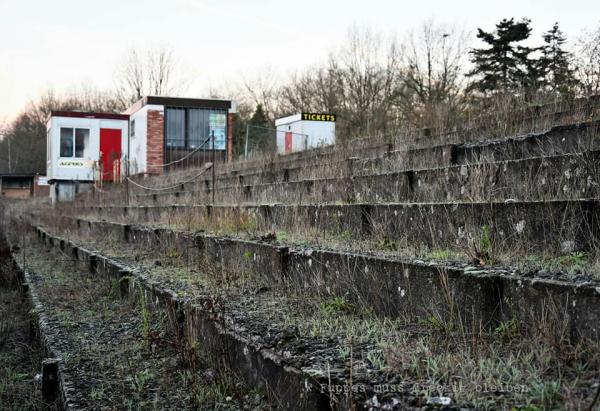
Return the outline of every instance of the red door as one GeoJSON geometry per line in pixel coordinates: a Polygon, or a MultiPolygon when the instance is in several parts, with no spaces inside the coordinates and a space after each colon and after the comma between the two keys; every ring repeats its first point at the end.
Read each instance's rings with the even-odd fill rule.
{"type": "Polygon", "coordinates": [[[286,132],[285,135],[285,152],[286,154],[292,152],[292,146],[293,148],[292,141],[292,132],[286,132]]]}
{"type": "Polygon", "coordinates": [[[103,169],[103,181],[113,181],[113,165],[116,160],[120,160],[121,156],[121,129],[100,129],[100,153],[103,169]]]}

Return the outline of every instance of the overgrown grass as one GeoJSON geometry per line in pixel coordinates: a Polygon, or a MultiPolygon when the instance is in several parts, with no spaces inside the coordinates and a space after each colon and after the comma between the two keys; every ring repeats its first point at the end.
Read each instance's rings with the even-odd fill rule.
{"type": "Polygon", "coordinates": [[[16,285],[8,287],[7,275],[11,272],[12,266],[5,261],[0,261],[0,401],[0,409],[10,411],[25,410],[59,410],[59,404],[46,404],[42,399],[40,383],[34,377],[41,372],[41,362],[43,358],[43,350],[34,336],[30,336],[30,326],[29,307],[20,290],[16,285]]]}
{"type": "Polygon", "coordinates": [[[365,359],[375,368],[399,375],[401,380],[409,382],[414,395],[435,396],[450,396],[455,403],[470,404],[476,408],[493,410],[523,407],[527,409],[581,409],[591,402],[595,391],[591,389],[600,367],[600,343],[591,341],[570,342],[563,340],[559,345],[545,334],[525,331],[516,318],[500,323],[493,329],[466,328],[460,321],[450,322],[435,314],[420,320],[384,318],[365,311],[348,312],[339,298],[310,301],[306,310],[290,312],[284,315],[284,320],[299,328],[299,333],[321,338],[334,336],[346,342],[337,352],[341,359],[348,361],[351,345],[373,344],[365,359]]]}
{"type": "MultiPolygon", "coordinates": [[[[509,409],[514,406],[535,407],[542,409],[564,408],[571,409],[583,408],[590,400],[591,388],[598,368],[600,348],[597,343],[588,341],[572,342],[564,335],[568,328],[556,315],[561,314],[550,307],[537,318],[538,324],[526,328],[515,317],[490,327],[469,323],[454,315],[454,305],[449,301],[448,313],[433,311],[428,315],[417,318],[391,318],[375,315],[372,310],[362,309],[340,295],[309,296],[279,289],[271,283],[268,292],[269,301],[260,312],[262,321],[291,327],[298,330],[296,334],[316,339],[336,338],[344,343],[337,351],[338,357],[350,367],[350,352],[355,351],[353,361],[364,361],[377,370],[389,372],[412,384],[411,389],[415,395],[448,395],[459,404],[469,404],[481,409],[509,409]],[[361,344],[362,350],[352,350],[361,344]]],[[[214,304],[218,308],[222,302],[234,299],[246,286],[260,284],[259,275],[244,271],[244,261],[254,259],[254,254],[240,255],[240,266],[231,277],[217,268],[210,269],[204,264],[197,271],[185,276],[179,275],[183,262],[179,259],[165,259],[165,264],[157,268],[154,264],[155,253],[140,259],[138,263],[152,267],[151,274],[164,281],[176,281],[188,290],[188,281],[195,281],[216,297],[214,304]]],[[[114,244],[110,246],[105,243],[101,247],[111,255],[132,257],[131,250],[139,249],[134,245],[114,244]]],[[[488,247],[485,234],[481,242],[483,251],[488,247]]],[[[442,257],[451,253],[441,249],[442,257]]]]}

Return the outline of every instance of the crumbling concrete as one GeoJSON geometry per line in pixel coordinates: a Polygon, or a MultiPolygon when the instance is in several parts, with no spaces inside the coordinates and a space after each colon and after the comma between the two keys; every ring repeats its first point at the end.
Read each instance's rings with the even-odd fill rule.
{"type": "Polygon", "coordinates": [[[97,234],[123,236],[125,232],[129,233],[127,239],[136,243],[161,245],[159,241],[167,241],[167,235],[179,242],[179,247],[196,247],[206,262],[233,272],[251,271],[271,282],[276,282],[306,292],[327,295],[343,295],[357,305],[372,308],[384,315],[402,315],[426,317],[434,313],[445,315],[457,315],[465,321],[475,321],[487,326],[517,318],[530,327],[535,327],[551,306],[559,311],[569,325],[572,338],[600,338],[600,312],[597,308],[600,301],[600,283],[576,283],[526,276],[513,268],[475,267],[464,264],[427,263],[416,260],[396,259],[345,252],[284,246],[270,243],[166,230],[157,238],[155,230],[139,226],[71,219],[71,227],[82,227],[97,234]]]}
{"type": "Polygon", "coordinates": [[[180,205],[115,207],[111,206],[87,207],[86,214],[100,218],[145,223],[154,223],[214,227],[226,227],[241,221],[256,231],[304,231],[362,239],[382,240],[437,248],[458,247],[469,249],[486,235],[496,251],[509,251],[534,252],[542,250],[560,252],[593,249],[599,242],[599,209],[597,200],[575,200],[571,201],[552,201],[485,203],[459,203],[353,204],[292,205],[272,204],[241,206],[180,205]]]}

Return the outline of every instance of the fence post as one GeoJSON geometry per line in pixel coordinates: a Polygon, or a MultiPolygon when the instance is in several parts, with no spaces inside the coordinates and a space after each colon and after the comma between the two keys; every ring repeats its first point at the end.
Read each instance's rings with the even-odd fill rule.
{"type": "Polygon", "coordinates": [[[130,168],[128,153],[125,159],[126,161],[126,170],[125,172],[126,176],[125,180],[126,188],[126,205],[128,206],[130,205],[130,201],[129,184],[129,166],[130,168]]]}
{"type": "Polygon", "coordinates": [[[215,200],[215,169],[216,165],[215,158],[216,158],[215,153],[215,142],[214,129],[211,134],[212,144],[212,204],[214,204],[215,200]]]}
{"type": "Polygon", "coordinates": [[[248,157],[248,147],[249,129],[249,124],[247,124],[246,128],[245,145],[245,154],[244,159],[246,160],[248,157]]]}

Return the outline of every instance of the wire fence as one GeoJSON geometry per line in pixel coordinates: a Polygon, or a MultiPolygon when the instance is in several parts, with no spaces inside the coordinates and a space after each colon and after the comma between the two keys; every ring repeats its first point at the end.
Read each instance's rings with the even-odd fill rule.
{"type": "Polygon", "coordinates": [[[292,152],[305,150],[309,148],[309,134],[291,131],[291,129],[277,129],[254,125],[247,125],[244,142],[243,158],[247,159],[260,157],[264,157],[276,154],[288,154],[292,152]]]}
{"type": "MultiPolygon", "coordinates": [[[[145,175],[138,173],[138,165],[134,160],[130,161],[127,157],[114,162],[113,183],[125,182],[129,198],[130,184],[137,189],[150,192],[158,192],[171,190],[196,180],[211,170],[212,189],[214,198],[215,172],[216,168],[227,161],[227,151],[225,146],[212,134],[202,140],[193,140],[167,138],[164,148],[164,164],[152,165],[147,165],[147,174],[160,175],[160,184],[154,179],[152,183],[145,181],[145,175]]],[[[244,158],[253,158],[269,156],[275,154],[284,154],[306,149],[308,145],[308,135],[301,133],[258,126],[250,125],[246,129],[244,158]]],[[[105,173],[100,171],[96,189],[103,194],[102,177],[105,173]]]]}
{"type": "Polygon", "coordinates": [[[191,177],[186,180],[178,182],[174,184],[168,186],[160,187],[152,187],[141,184],[137,182],[130,177],[126,177],[126,180],[136,186],[142,189],[152,191],[164,191],[173,189],[179,187],[184,184],[191,182],[195,180],[206,172],[207,170],[212,169],[214,163],[207,162],[202,169],[191,177]]]}
{"type": "Polygon", "coordinates": [[[133,188],[137,191],[154,193],[173,189],[194,181],[212,169],[213,192],[215,177],[215,164],[226,161],[225,150],[214,149],[216,139],[214,133],[199,141],[188,149],[180,147],[182,145],[169,138],[166,142],[163,155],[155,159],[159,160],[158,164],[148,164],[145,172],[140,172],[139,164],[133,159],[129,159],[127,155],[113,161],[111,173],[104,170],[101,161],[97,162],[94,167],[94,192],[103,195],[108,195],[114,190],[108,190],[104,183],[109,180],[113,186],[120,186],[124,184],[126,192],[126,200],[128,205],[130,195],[133,188]],[[147,179],[152,175],[158,176],[158,178],[147,179]]]}

